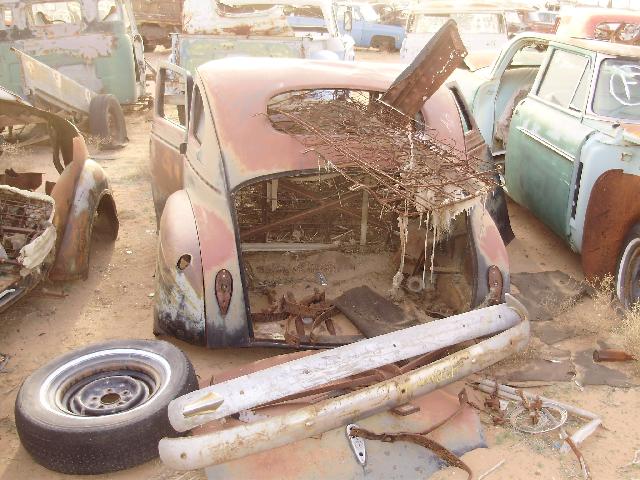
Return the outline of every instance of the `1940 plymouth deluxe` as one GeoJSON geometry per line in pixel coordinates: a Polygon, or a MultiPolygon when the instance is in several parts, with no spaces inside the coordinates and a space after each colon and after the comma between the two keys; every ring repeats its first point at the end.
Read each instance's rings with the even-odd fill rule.
{"type": "Polygon", "coordinates": [[[378,100],[402,71],[402,66],[286,59],[227,59],[212,61],[196,69],[194,78],[174,65],[166,64],[159,69],[157,100],[151,140],[152,189],[159,223],[159,244],[156,273],[155,333],[173,335],[186,341],[211,347],[232,345],[333,346],[502,301],[509,286],[508,258],[501,235],[484,201],[494,202],[493,192],[477,184],[460,187],[451,178],[463,183],[484,175],[471,168],[462,170],[471,157],[487,162],[486,147],[455,85],[441,85],[417,113],[422,118],[409,136],[407,129],[413,117],[393,131],[389,121],[380,121],[373,115],[385,106],[378,100]],[[416,191],[395,205],[403,209],[416,198],[446,198],[437,209],[423,208],[404,216],[386,201],[411,183],[416,191]],[[429,162],[431,174],[411,175],[414,163],[429,162]],[[174,112],[179,102],[191,106],[187,119],[174,112]],[[174,91],[186,91],[188,99],[177,98],[174,91]],[[388,300],[389,289],[396,293],[396,304],[388,300]],[[388,167],[405,161],[392,175],[388,167]],[[180,88],[165,88],[180,81],[180,88]]]}

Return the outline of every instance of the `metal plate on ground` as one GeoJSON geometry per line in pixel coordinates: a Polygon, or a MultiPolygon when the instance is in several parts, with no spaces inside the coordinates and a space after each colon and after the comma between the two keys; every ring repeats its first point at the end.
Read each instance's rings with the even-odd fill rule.
{"type": "Polygon", "coordinates": [[[512,273],[510,277],[512,285],[516,286],[517,292],[512,292],[517,299],[522,302],[529,312],[531,321],[541,321],[550,320],[569,309],[588,292],[585,284],[574,279],[562,271],[548,271],[546,272],[534,272],[512,273]]]}
{"type": "Polygon", "coordinates": [[[365,336],[370,338],[413,326],[418,325],[420,322],[412,318],[408,318],[401,308],[366,286],[361,286],[347,291],[332,302],[365,336]]]}

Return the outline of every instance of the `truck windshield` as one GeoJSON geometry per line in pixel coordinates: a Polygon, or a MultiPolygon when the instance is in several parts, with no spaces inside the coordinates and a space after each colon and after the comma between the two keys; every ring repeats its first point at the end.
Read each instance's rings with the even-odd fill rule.
{"type": "Polygon", "coordinates": [[[640,62],[636,59],[618,59],[606,59],[601,63],[593,103],[593,112],[599,115],[622,120],[640,121],[640,62]]]}
{"type": "Polygon", "coordinates": [[[416,20],[412,24],[411,32],[416,33],[436,33],[447,20],[452,19],[456,21],[459,30],[461,34],[475,34],[479,33],[496,34],[504,33],[504,25],[499,14],[491,13],[454,13],[450,14],[420,14],[416,16],[416,20]]]}
{"type": "Polygon", "coordinates": [[[359,7],[360,13],[361,13],[364,20],[370,22],[377,22],[379,18],[378,15],[371,5],[367,4],[360,4],[359,7]]]}

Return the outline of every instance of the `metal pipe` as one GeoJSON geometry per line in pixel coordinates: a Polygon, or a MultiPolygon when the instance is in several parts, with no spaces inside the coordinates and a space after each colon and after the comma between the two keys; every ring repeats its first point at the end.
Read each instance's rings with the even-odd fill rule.
{"type": "Polygon", "coordinates": [[[414,398],[428,393],[488,367],[521,350],[526,346],[529,338],[529,323],[523,315],[520,323],[506,331],[426,366],[372,386],[290,412],[253,423],[222,430],[203,435],[181,438],[163,438],[159,444],[160,457],[167,466],[179,470],[193,470],[226,462],[285,445],[323,433],[408,402],[414,398]]]}
{"type": "MultiPolygon", "coordinates": [[[[576,416],[591,420],[574,433],[570,438],[577,446],[581,443],[597,429],[602,423],[601,418],[596,414],[572,405],[561,402],[545,397],[531,394],[527,392],[523,392],[528,401],[532,401],[538,398],[543,402],[557,406],[576,416]]],[[[516,389],[505,385],[498,384],[498,393],[506,399],[521,402],[522,400],[518,394],[516,389]]],[[[486,379],[484,379],[479,382],[478,388],[485,393],[491,393],[495,392],[496,386],[496,382],[486,379]]],[[[567,453],[572,449],[565,441],[560,448],[560,453],[567,453]]]]}
{"type": "Polygon", "coordinates": [[[187,394],[172,401],[168,408],[169,419],[174,429],[183,432],[208,422],[309,390],[352,375],[435,351],[459,343],[503,331],[521,322],[521,315],[516,310],[525,308],[510,297],[508,303],[477,310],[401,330],[336,348],[245,375],[187,394]]]}

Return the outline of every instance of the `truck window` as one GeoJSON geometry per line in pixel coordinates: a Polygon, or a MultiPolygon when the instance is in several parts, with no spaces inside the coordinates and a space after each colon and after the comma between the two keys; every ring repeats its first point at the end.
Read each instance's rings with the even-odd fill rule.
{"type": "Polygon", "coordinates": [[[31,4],[28,13],[29,25],[38,27],[59,24],[81,24],[82,20],[81,5],[79,1],[62,1],[58,2],[44,2],[31,4]]]}
{"type": "Polygon", "coordinates": [[[116,0],[98,0],[98,19],[105,22],[114,21],[120,21],[121,19],[120,11],[115,1],[116,0]]]}
{"type": "Polygon", "coordinates": [[[8,28],[12,26],[13,24],[13,19],[12,10],[8,9],[4,9],[2,12],[3,22],[3,26],[8,28]]]}
{"type": "Polygon", "coordinates": [[[584,105],[588,88],[589,75],[588,74],[589,58],[575,53],[562,50],[554,50],[550,61],[537,93],[538,97],[564,108],[570,108],[581,110],[584,105]]]}
{"type": "Polygon", "coordinates": [[[594,95],[593,108],[594,113],[605,116],[622,120],[630,120],[636,122],[640,120],[640,61],[633,58],[626,59],[618,58],[605,59],[601,64],[594,95]]]}

